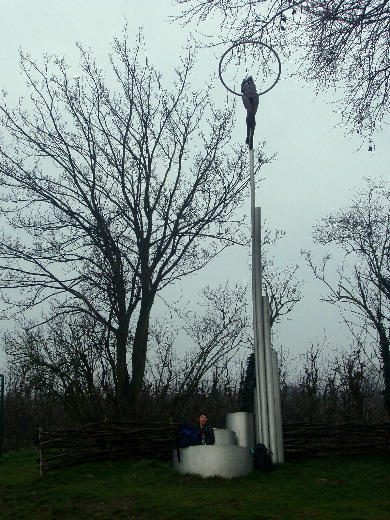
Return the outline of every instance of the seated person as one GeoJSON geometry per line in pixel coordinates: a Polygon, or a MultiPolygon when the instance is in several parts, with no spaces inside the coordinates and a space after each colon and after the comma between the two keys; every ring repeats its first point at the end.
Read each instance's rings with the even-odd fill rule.
{"type": "Polygon", "coordinates": [[[196,431],[197,435],[199,439],[199,444],[214,445],[215,443],[215,437],[213,428],[208,424],[207,425],[208,418],[206,413],[201,412],[198,416],[198,425],[196,431]]]}

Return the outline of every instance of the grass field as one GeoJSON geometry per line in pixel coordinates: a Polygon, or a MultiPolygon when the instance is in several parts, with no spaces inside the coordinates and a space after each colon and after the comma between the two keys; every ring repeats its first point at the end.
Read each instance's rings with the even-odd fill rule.
{"type": "Polygon", "coordinates": [[[59,471],[51,471],[42,479],[39,475],[36,452],[6,453],[0,461],[0,520],[35,519],[67,519],[88,520],[141,519],[206,520],[210,519],[281,520],[390,520],[389,455],[383,454],[348,457],[331,457],[309,460],[289,462],[279,466],[270,472],[254,472],[248,477],[229,480],[178,475],[168,464],[151,461],[134,462],[126,460],[90,463],[59,471]]]}

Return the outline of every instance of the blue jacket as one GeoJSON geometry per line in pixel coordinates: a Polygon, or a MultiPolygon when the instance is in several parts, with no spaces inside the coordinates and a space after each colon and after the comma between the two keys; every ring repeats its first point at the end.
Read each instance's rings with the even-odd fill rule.
{"type": "Polygon", "coordinates": [[[197,427],[196,432],[199,439],[199,444],[202,444],[202,434],[204,434],[205,439],[205,443],[208,445],[214,445],[215,443],[215,437],[213,428],[209,425],[207,423],[203,429],[199,426],[197,427]]]}

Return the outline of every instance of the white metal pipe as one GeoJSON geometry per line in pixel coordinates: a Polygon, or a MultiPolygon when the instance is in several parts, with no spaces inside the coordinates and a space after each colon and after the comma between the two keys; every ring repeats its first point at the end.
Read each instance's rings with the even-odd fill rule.
{"type": "MultiPolygon", "coordinates": [[[[261,310],[258,309],[258,303],[259,299],[257,295],[259,291],[259,280],[256,274],[258,270],[256,266],[256,245],[255,218],[255,192],[254,169],[254,151],[249,149],[250,180],[251,196],[251,222],[252,244],[252,294],[253,316],[253,333],[255,364],[256,387],[255,392],[256,396],[254,400],[255,408],[255,413],[256,439],[261,442],[263,436],[262,432],[261,415],[260,381],[261,379],[259,369],[260,365],[259,358],[259,350],[258,345],[263,335],[261,324],[258,319],[259,312],[261,315],[261,310]]],[[[261,284],[260,286],[260,295],[261,293],[261,284]]],[[[260,299],[260,306],[261,304],[261,297],[260,299]]]]}
{"type": "Polygon", "coordinates": [[[237,440],[237,445],[242,446],[249,447],[253,447],[255,443],[255,437],[254,414],[247,412],[234,412],[226,415],[226,429],[235,432],[237,440]]]}
{"type": "Polygon", "coordinates": [[[277,457],[277,443],[276,430],[275,411],[274,390],[274,386],[272,365],[271,342],[270,312],[270,308],[268,296],[263,296],[263,309],[264,331],[264,347],[265,367],[267,394],[268,416],[269,438],[269,446],[267,446],[274,456],[274,461],[277,457]]]}
{"type": "Polygon", "coordinates": [[[277,460],[274,462],[280,463],[284,463],[284,451],[283,438],[282,417],[280,387],[279,369],[278,362],[278,356],[275,350],[272,349],[272,361],[273,375],[274,387],[275,409],[276,428],[277,440],[277,460]]]}
{"type": "MultiPolygon", "coordinates": [[[[254,150],[249,150],[249,156],[250,176],[250,180],[251,202],[251,220],[252,226],[254,225],[255,211],[255,190],[254,169],[254,150]]],[[[252,234],[253,232],[253,226],[252,228],[252,234]]],[[[253,246],[253,242],[252,240],[252,244],[253,246]]]]}
{"type": "Polygon", "coordinates": [[[257,358],[259,378],[256,385],[259,387],[260,409],[259,419],[261,422],[261,426],[260,430],[262,434],[260,441],[268,447],[269,445],[269,419],[267,397],[267,385],[266,372],[265,353],[264,330],[263,305],[262,294],[262,276],[261,253],[261,208],[255,207],[254,246],[255,287],[255,297],[256,323],[258,330],[257,350],[258,354],[257,358]]]}
{"type": "MultiPolygon", "coordinates": [[[[260,439],[262,439],[261,422],[258,418],[261,417],[261,413],[259,401],[259,395],[257,385],[257,377],[256,380],[256,386],[254,389],[254,408],[255,414],[254,418],[255,426],[255,442],[261,442],[260,439]]],[[[256,363],[257,355],[256,355],[255,359],[255,363],[256,363]]]]}

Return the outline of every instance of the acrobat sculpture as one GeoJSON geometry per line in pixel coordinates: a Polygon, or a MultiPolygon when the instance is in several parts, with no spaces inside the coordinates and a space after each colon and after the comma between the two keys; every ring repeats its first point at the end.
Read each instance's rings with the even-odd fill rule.
{"type": "Polygon", "coordinates": [[[249,150],[253,150],[253,137],[256,124],[255,117],[259,104],[259,94],[257,93],[255,84],[252,77],[250,76],[243,80],[241,86],[242,100],[245,107],[247,111],[246,123],[247,127],[247,132],[246,143],[249,147],[249,150]]]}

